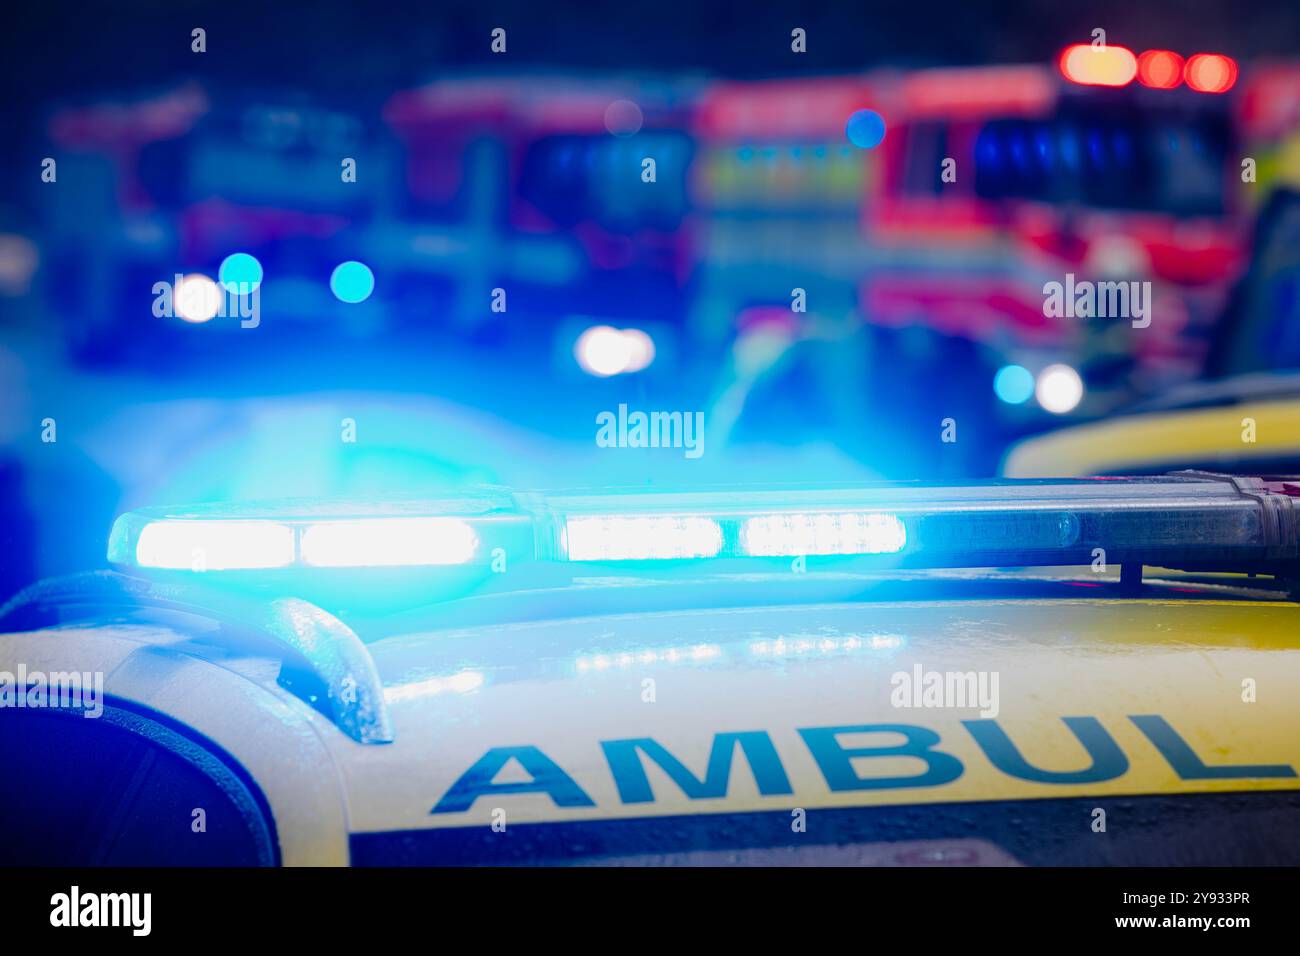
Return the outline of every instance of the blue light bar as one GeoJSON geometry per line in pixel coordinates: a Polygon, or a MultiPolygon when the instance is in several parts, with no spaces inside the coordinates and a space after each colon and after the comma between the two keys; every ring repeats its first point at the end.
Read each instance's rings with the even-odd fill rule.
{"type": "Polygon", "coordinates": [[[826,556],[865,569],[1090,565],[1100,547],[1112,564],[1278,573],[1300,580],[1300,481],[1187,474],[1133,479],[1070,479],[949,485],[888,484],[816,489],[628,492],[594,494],[510,493],[488,487],[460,496],[413,501],[299,502],[145,509],[124,514],[114,523],[107,555],[114,564],[184,572],[249,570],[256,584],[287,573],[297,588],[308,582],[361,580],[366,574],[332,574],[330,569],[433,568],[438,581],[466,580],[523,563],[660,562],[718,559],[718,570],[774,558],[826,556]]]}
{"type": "Polygon", "coordinates": [[[905,547],[907,540],[905,527],[897,515],[880,513],[842,512],[838,513],[811,513],[772,514],[747,518],[740,527],[741,553],[751,556],[853,555],[898,553],[905,547]]]}
{"type": "Polygon", "coordinates": [[[628,516],[606,515],[570,517],[565,520],[564,537],[567,556],[570,561],[647,560],[705,558],[717,556],[722,549],[723,537],[719,524],[711,518],[680,515],[646,516],[628,516]]]}
{"type": "Polygon", "coordinates": [[[463,566],[468,573],[488,566],[495,548],[509,553],[512,559],[530,559],[533,551],[533,529],[529,517],[518,510],[513,499],[491,488],[467,495],[414,500],[252,502],[138,509],[117,517],[110,535],[107,558],[114,564],[153,569],[183,571],[267,571],[275,569],[332,580],[326,569],[383,569],[463,566]]]}
{"type": "Polygon", "coordinates": [[[479,541],[474,529],[462,519],[443,517],[395,517],[329,521],[304,526],[301,536],[301,554],[304,565],[316,567],[379,567],[455,565],[469,563],[477,553],[479,541]]]}
{"type": "Polygon", "coordinates": [[[273,521],[251,520],[208,521],[165,519],[148,523],[141,529],[135,548],[134,561],[139,567],[166,569],[205,570],[258,569],[285,567],[294,561],[294,536],[291,527],[273,521]]]}

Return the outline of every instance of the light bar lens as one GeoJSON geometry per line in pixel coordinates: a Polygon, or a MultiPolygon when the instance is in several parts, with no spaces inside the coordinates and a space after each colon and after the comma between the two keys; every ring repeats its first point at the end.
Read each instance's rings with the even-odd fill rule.
{"type": "Polygon", "coordinates": [[[1238,66],[1232,58],[1218,54],[1202,53],[1191,56],[1185,63],[1185,77],[1187,84],[1191,89],[1205,93],[1225,93],[1235,84],[1238,73],[1238,66]]]}
{"type": "MultiPolygon", "coordinates": [[[[1168,567],[1245,569],[1265,573],[1300,562],[1300,493],[1288,479],[1222,478],[1189,473],[1148,479],[1069,479],[928,486],[904,483],[855,487],[557,494],[483,491],[468,496],[412,501],[214,505],[133,511],[117,518],[108,543],[108,559],[118,565],[189,572],[289,568],[289,576],[265,574],[265,579],[300,583],[319,569],[443,567],[438,581],[456,581],[486,575],[507,553],[513,563],[644,562],[722,558],[718,570],[733,570],[735,560],[839,555],[863,566],[887,568],[994,567],[1090,563],[1102,547],[1111,562],[1159,564],[1168,567]]],[[[321,570],[319,581],[338,581],[321,570]]]]}
{"type": "Polygon", "coordinates": [[[587,516],[566,518],[565,535],[568,559],[572,561],[643,560],[703,558],[716,556],[722,550],[723,536],[719,524],[711,518],[669,515],[665,516],[587,516]]]}
{"type": "Polygon", "coordinates": [[[897,553],[903,549],[907,540],[905,527],[898,517],[892,514],[844,512],[840,513],[780,514],[751,517],[741,524],[740,541],[742,553],[749,556],[851,555],[897,553]]]}
{"type": "Polygon", "coordinates": [[[1095,46],[1088,44],[1077,44],[1066,48],[1060,59],[1060,69],[1066,78],[1077,84],[1116,87],[1122,87],[1132,82],[1138,71],[1137,59],[1129,49],[1117,45],[1095,46]]]}
{"type": "Polygon", "coordinates": [[[1166,50],[1147,50],[1138,57],[1138,79],[1143,85],[1158,89],[1171,89],[1180,85],[1183,81],[1184,60],[1178,53],[1166,50]]]}
{"type": "Polygon", "coordinates": [[[474,558],[479,544],[477,535],[470,525],[460,519],[439,517],[398,517],[392,518],[339,520],[307,525],[302,532],[301,548],[303,564],[316,567],[376,567],[453,565],[468,563],[474,558]]]}
{"type": "Polygon", "coordinates": [[[165,569],[218,570],[274,568],[287,566],[294,561],[294,537],[292,527],[275,522],[255,520],[230,520],[217,522],[201,520],[170,519],[151,522],[142,528],[135,550],[135,563],[141,567],[165,569]]]}

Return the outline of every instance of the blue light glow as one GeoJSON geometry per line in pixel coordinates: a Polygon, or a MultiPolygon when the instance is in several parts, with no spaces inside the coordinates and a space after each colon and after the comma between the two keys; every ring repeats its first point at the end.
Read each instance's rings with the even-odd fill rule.
{"type": "Polygon", "coordinates": [[[1054,145],[1050,134],[1047,129],[1040,127],[1035,130],[1034,137],[1035,146],[1039,157],[1045,165],[1051,165],[1054,154],[1054,145]]]}
{"type": "Polygon", "coordinates": [[[1023,404],[1034,394],[1034,378],[1027,368],[1019,365],[1007,365],[998,370],[994,378],[994,389],[997,396],[1001,401],[1011,404],[1023,404]]]}
{"type": "Polygon", "coordinates": [[[741,528],[740,540],[743,553],[752,556],[842,555],[896,553],[906,545],[906,528],[898,517],[890,514],[847,512],[843,513],[793,514],[776,514],[746,519],[741,528]]]}
{"type": "Polygon", "coordinates": [[[862,109],[851,114],[846,125],[846,134],[849,141],[859,148],[866,149],[874,148],[882,142],[886,131],[885,119],[878,113],[869,109],[862,109]]]}
{"type": "Polygon", "coordinates": [[[1028,157],[1027,146],[1025,139],[1022,133],[1014,130],[1009,136],[1009,146],[1011,157],[1013,164],[1022,170],[1026,169],[1028,157]]]}
{"type": "Polygon", "coordinates": [[[330,287],[335,296],[343,302],[353,304],[366,300],[373,292],[375,285],[374,275],[369,267],[359,261],[351,260],[342,263],[335,268],[330,278],[330,287]]]}
{"type": "Polygon", "coordinates": [[[241,252],[226,257],[220,265],[218,275],[219,280],[228,292],[237,295],[249,294],[260,286],[263,278],[263,269],[259,260],[250,254],[241,252]]]}
{"type": "Polygon", "coordinates": [[[254,520],[198,520],[168,519],[150,523],[142,529],[136,547],[136,564],[141,567],[200,571],[283,567],[292,563],[294,558],[293,529],[277,522],[254,520]]]}
{"type": "Polygon", "coordinates": [[[454,565],[470,562],[478,550],[478,538],[473,528],[460,519],[441,517],[400,517],[392,518],[334,520],[311,525],[303,529],[301,543],[302,559],[305,564],[317,567],[376,567],[454,565]]]}
{"type": "Polygon", "coordinates": [[[709,518],[677,516],[637,517],[602,516],[598,517],[569,517],[564,524],[568,558],[573,561],[630,560],[699,558],[716,556],[722,547],[722,532],[717,522],[709,518]]]}
{"type": "Polygon", "coordinates": [[[1061,156],[1072,169],[1077,169],[1081,161],[1081,150],[1077,132],[1072,129],[1063,129],[1059,136],[1059,147],[1061,156]]]}

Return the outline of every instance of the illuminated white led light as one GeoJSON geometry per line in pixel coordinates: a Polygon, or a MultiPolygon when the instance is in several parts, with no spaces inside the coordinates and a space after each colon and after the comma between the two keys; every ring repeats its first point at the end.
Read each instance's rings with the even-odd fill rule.
{"type": "Polygon", "coordinates": [[[894,514],[845,512],[841,513],[795,513],[758,516],[746,519],[741,527],[740,540],[743,553],[752,556],[846,555],[894,553],[902,550],[906,543],[906,531],[902,521],[894,514]]]}
{"type": "Polygon", "coordinates": [[[379,567],[449,565],[468,563],[475,556],[478,546],[478,538],[473,528],[462,520],[444,517],[398,517],[392,518],[334,520],[310,525],[303,530],[301,544],[302,559],[305,564],[318,567],[379,567]]]}
{"type": "Polygon", "coordinates": [[[575,561],[705,558],[716,556],[722,547],[722,532],[717,522],[709,518],[680,516],[593,516],[566,518],[565,526],[568,559],[575,561]]]}
{"type": "Polygon", "coordinates": [[[174,307],[177,316],[186,322],[195,323],[204,323],[215,317],[221,309],[223,302],[223,293],[220,287],[210,278],[197,272],[183,277],[173,291],[174,307]]]}
{"type": "Polygon", "coordinates": [[[270,521],[252,520],[207,520],[163,519],[144,525],[136,545],[135,563],[141,567],[200,571],[283,567],[292,563],[294,558],[293,531],[289,526],[270,521]]]}
{"type": "Polygon", "coordinates": [[[1046,367],[1039,374],[1036,385],[1035,394],[1040,405],[1049,412],[1055,414],[1065,414],[1077,407],[1083,397],[1084,389],[1083,383],[1078,372],[1070,366],[1063,364],[1054,364],[1046,367]]]}

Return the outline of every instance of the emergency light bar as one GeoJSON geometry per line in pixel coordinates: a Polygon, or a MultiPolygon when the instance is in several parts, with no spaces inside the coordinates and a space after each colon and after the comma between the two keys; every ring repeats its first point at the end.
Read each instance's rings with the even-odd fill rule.
{"type": "Polygon", "coordinates": [[[456,499],[372,504],[362,508],[326,504],[237,506],[132,511],[117,518],[109,541],[108,560],[132,568],[188,572],[319,573],[351,568],[487,569],[494,563],[607,564],[729,560],[741,563],[815,556],[846,558],[885,568],[995,567],[1092,564],[1101,553],[1110,564],[1148,564],[1190,570],[1245,571],[1295,577],[1300,566],[1300,479],[1261,480],[1186,471],[1164,477],[1003,481],[964,485],[883,484],[841,488],[683,493],[513,494],[492,490],[456,499]]]}
{"type": "Polygon", "coordinates": [[[151,569],[192,572],[348,568],[408,568],[473,565],[490,562],[492,548],[508,547],[513,552],[531,549],[531,529],[527,516],[518,512],[511,497],[486,489],[472,496],[414,501],[382,501],[365,504],[328,502],[289,502],[262,504],[196,506],[182,509],[146,508],[120,515],[109,534],[108,560],[116,564],[151,569]]]}
{"type": "Polygon", "coordinates": [[[1136,80],[1143,85],[1155,89],[1172,89],[1186,83],[1187,87],[1197,92],[1214,94],[1225,93],[1235,85],[1238,74],[1238,64],[1230,57],[1216,53],[1197,53],[1185,59],[1174,51],[1159,49],[1148,50],[1137,56],[1124,46],[1081,43],[1067,46],[1058,57],[1059,69],[1064,77],[1074,83],[1087,86],[1124,87],[1136,80]]]}

